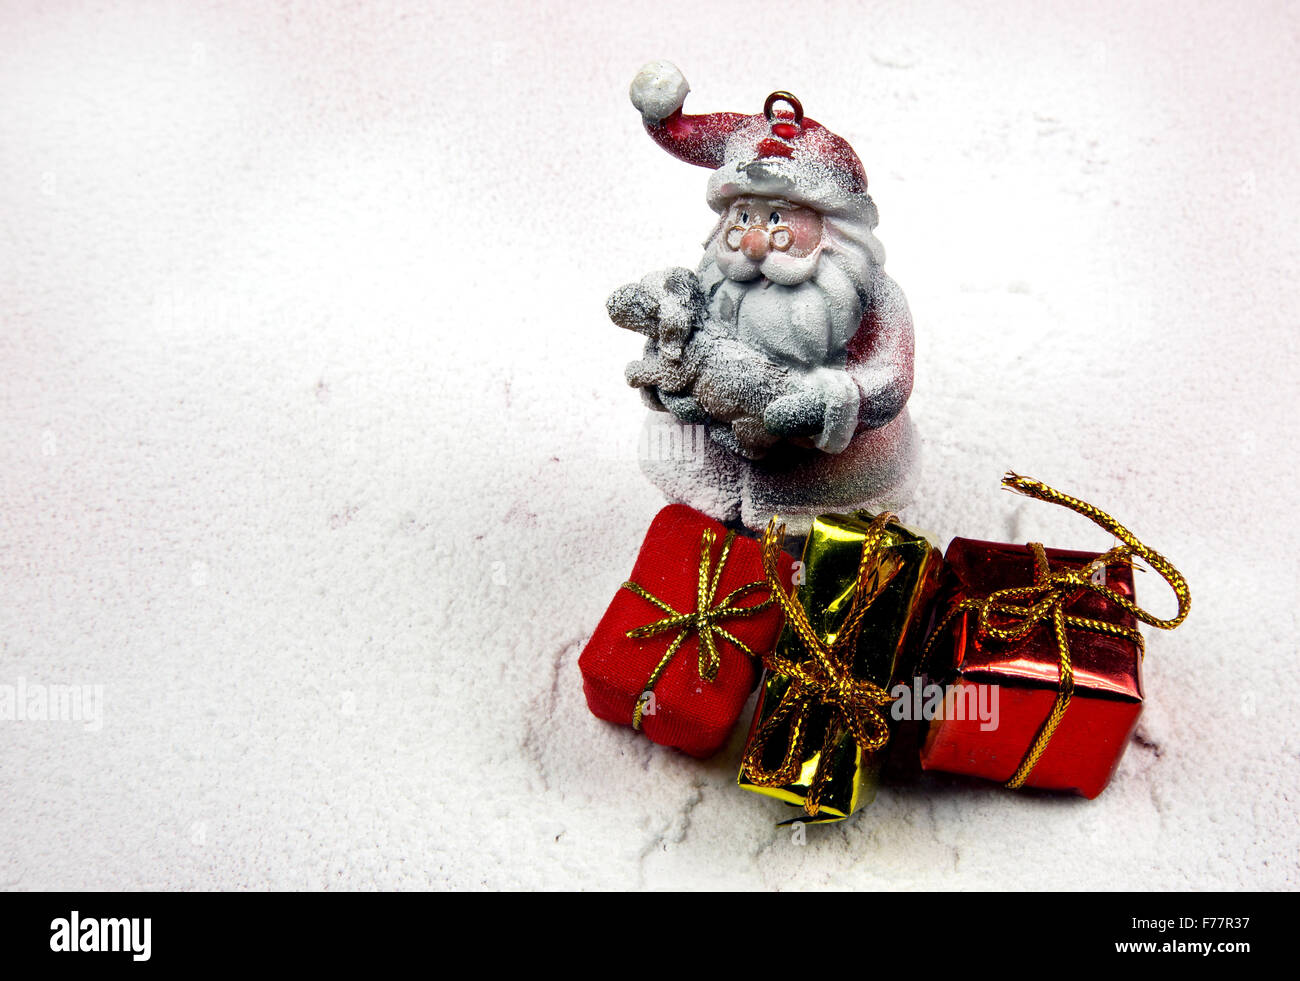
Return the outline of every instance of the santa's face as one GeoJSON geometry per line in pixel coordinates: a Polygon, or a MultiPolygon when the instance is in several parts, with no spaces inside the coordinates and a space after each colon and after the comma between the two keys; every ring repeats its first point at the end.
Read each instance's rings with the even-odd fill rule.
{"type": "Polygon", "coordinates": [[[734,200],[723,220],[724,233],[717,238],[716,257],[720,269],[730,279],[743,282],[763,277],[783,285],[795,285],[811,278],[816,270],[823,239],[822,216],[815,210],[778,199],[755,196],[747,196],[734,200]]]}

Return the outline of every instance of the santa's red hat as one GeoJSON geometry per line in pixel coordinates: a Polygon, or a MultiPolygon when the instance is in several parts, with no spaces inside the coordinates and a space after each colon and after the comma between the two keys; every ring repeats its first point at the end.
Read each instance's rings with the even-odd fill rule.
{"type": "Polygon", "coordinates": [[[876,209],[867,191],[867,179],[862,163],[848,142],[804,115],[798,99],[786,92],[771,93],[762,112],[752,115],[733,113],[686,115],[681,111],[689,86],[679,69],[668,61],[645,64],[630,86],[631,101],[641,114],[647,131],[661,146],[682,160],[715,170],[708,183],[708,203],[721,214],[736,197],[751,195],[779,198],[811,207],[830,216],[863,220],[873,229],[877,223],[876,209]]]}

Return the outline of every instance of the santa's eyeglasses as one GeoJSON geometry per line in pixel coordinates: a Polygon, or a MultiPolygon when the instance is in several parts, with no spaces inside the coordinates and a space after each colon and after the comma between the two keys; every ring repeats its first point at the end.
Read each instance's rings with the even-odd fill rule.
{"type": "Polygon", "coordinates": [[[738,251],[743,237],[750,231],[757,231],[765,233],[769,239],[770,248],[775,251],[784,252],[790,248],[793,242],[793,234],[791,229],[784,224],[769,226],[756,223],[751,225],[735,224],[728,229],[725,238],[726,245],[733,251],[738,251]]]}

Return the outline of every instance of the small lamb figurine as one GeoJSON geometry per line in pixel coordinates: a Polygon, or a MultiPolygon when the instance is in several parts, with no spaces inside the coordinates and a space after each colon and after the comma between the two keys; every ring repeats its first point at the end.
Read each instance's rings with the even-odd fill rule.
{"type": "Polygon", "coordinates": [[[681,420],[710,424],[710,435],[717,443],[749,459],[758,459],[780,439],[764,427],[764,411],[778,399],[791,393],[787,369],[774,363],[727,335],[706,313],[706,297],[694,272],[679,267],[646,276],[640,283],[623,286],[608,299],[607,308],[613,323],[648,337],[643,359],[629,363],[625,372],[628,385],[642,389],[654,408],[670,411],[681,420]]]}

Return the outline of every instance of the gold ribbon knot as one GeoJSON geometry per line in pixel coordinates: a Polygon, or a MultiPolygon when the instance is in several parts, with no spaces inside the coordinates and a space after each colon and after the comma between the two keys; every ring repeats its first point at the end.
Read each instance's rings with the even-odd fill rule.
{"type": "Polygon", "coordinates": [[[691,633],[696,631],[699,637],[698,670],[701,680],[711,683],[715,680],[720,664],[720,656],[715,639],[716,635],[731,643],[751,658],[757,656],[746,644],[717,622],[727,618],[751,616],[773,605],[772,597],[754,605],[738,606],[737,601],[757,590],[767,588],[767,580],[757,580],[738,587],[716,604],[714,602],[723,570],[736,535],[734,530],[727,532],[716,566],[712,566],[711,555],[717,537],[713,528],[702,532],[698,572],[696,610],[682,613],[631,580],[621,586],[669,614],[666,618],[627,631],[629,639],[643,639],[674,630],[678,633],[653,671],[634,710],[632,724],[635,729],[640,729],[646,705],[646,695],[651,692],[666,668],[691,633]]]}
{"type": "Polygon", "coordinates": [[[901,558],[880,552],[879,546],[892,515],[884,512],[874,520],[865,537],[850,608],[838,631],[823,640],[811,626],[805,609],[783,589],[777,565],[785,530],[773,516],[762,539],[763,565],[772,596],[784,610],[787,622],[809,655],[796,661],[775,650],[763,659],[769,669],[791,679],[777,707],[755,732],[742,760],[742,773],[755,786],[780,787],[795,783],[800,775],[811,714],[818,705],[831,709],[822,742],[821,758],[803,804],[807,816],[818,815],[820,798],[832,769],[828,755],[846,731],[863,753],[882,748],[889,739],[889,728],[882,708],[893,700],[885,690],[870,681],[854,677],[852,671],[861,622],[870,605],[902,568],[901,558]],[[787,737],[780,765],[770,769],[763,764],[767,748],[784,727],[787,737]]]}
{"type": "Polygon", "coordinates": [[[1121,542],[1079,570],[1051,570],[1043,544],[1028,543],[1036,567],[1031,585],[999,589],[984,597],[963,599],[933,630],[920,659],[924,666],[936,641],[955,618],[971,610],[977,614],[977,636],[1011,644],[1023,640],[1043,623],[1051,622],[1058,648],[1058,693],[1052,710],[1006,786],[1015,790],[1023,785],[1046,750],[1071,701],[1075,682],[1067,630],[1073,628],[1127,639],[1136,645],[1140,656],[1144,656],[1144,641],[1138,629],[1069,613],[1065,610],[1088,591],[1095,594],[1143,622],[1160,629],[1175,629],[1186,617],[1190,608],[1190,593],[1185,578],[1162,556],[1142,543],[1127,529],[1106,512],[1030,478],[1008,473],[1001,483],[1007,489],[1078,512],[1115,536],[1121,542]],[[1094,577],[1111,564],[1131,564],[1134,558],[1141,558],[1168,583],[1179,601],[1175,617],[1160,619],[1094,577]]]}

